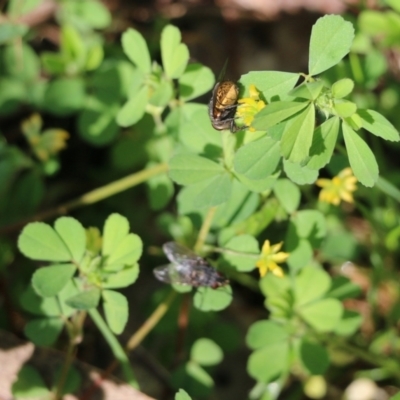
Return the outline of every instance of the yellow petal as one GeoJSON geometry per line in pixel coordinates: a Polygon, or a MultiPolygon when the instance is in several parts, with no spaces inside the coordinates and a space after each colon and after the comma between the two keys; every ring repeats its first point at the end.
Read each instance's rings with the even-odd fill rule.
{"type": "Polygon", "coordinates": [[[259,268],[259,272],[261,277],[264,277],[265,276],[267,272],[267,268],[263,267],[264,268],[259,268]]]}
{"type": "Polygon", "coordinates": [[[278,243],[271,246],[271,253],[277,253],[281,248],[283,243],[282,241],[278,243]]]}
{"type": "Polygon", "coordinates": [[[270,242],[269,240],[265,240],[265,241],[262,247],[262,251],[261,249],[262,254],[267,254],[267,255],[271,253],[270,248],[270,242]]]}
{"type": "Polygon", "coordinates": [[[331,180],[323,178],[319,178],[321,179],[316,179],[318,180],[314,183],[318,186],[323,188],[324,187],[331,184],[331,180]]]}
{"type": "Polygon", "coordinates": [[[289,253],[282,252],[276,253],[278,254],[273,255],[272,259],[277,263],[282,263],[286,261],[289,256],[289,253]]]}
{"type": "Polygon", "coordinates": [[[279,267],[274,269],[273,268],[272,272],[275,276],[282,277],[284,276],[284,274],[283,270],[279,267]]]}

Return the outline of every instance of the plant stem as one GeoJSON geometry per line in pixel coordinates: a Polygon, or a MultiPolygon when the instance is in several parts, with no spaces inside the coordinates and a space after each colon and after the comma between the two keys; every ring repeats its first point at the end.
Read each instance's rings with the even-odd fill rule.
{"type": "Polygon", "coordinates": [[[131,337],[128,341],[125,347],[127,351],[131,351],[137,347],[147,335],[154,327],[164,315],[168,310],[171,304],[176,297],[177,293],[172,289],[167,298],[161,303],[157,307],[150,316],[143,324],[131,337]]]}
{"type": "Polygon", "coordinates": [[[378,366],[390,372],[390,374],[400,380],[400,372],[399,365],[398,361],[393,359],[383,358],[376,354],[370,354],[369,352],[355,346],[349,343],[343,342],[336,342],[335,344],[340,348],[344,350],[373,365],[378,366]]]}
{"type": "Polygon", "coordinates": [[[74,351],[75,347],[74,338],[70,338],[69,340],[68,347],[65,360],[62,368],[60,376],[59,376],[55,392],[54,399],[58,400],[62,399],[62,392],[71,366],[74,359],[74,351]]]}
{"type": "Polygon", "coordinates": [[[168,170],[168,164],[162,163],[150,168],[132,174],[84,194],[75,199],[60,205],[54,208],[35,215],[27,219],[5,227],[0,230],[0,234],[6,233],[19,229],[26,224],[33,221],[49,219],[56,216],[65,214],[72,210],[83,206],[90,205],[119,193],[146,181],[152,177],[165,172],[168,170]]]}
{"type": "Polygon", "coordinates": [[[204,220],[200,230],[194,247],[194,251],[197,253],[198,252],[202,249],[211,226],[212,220],[216,211],[216,207],[211,207],[208,212],[204,220]]]}
{"type": "MultiPolygon", "coordinates": [[[[83,394],[81,397],[82,400],[92,398],[93,392],[97,386],[100,386],[101,381],[107,379],[118,365],[120,361],[124,369],[124,361],[127,365],[125,368],[131,368],[126,353],[136,348],[150,331],[151,331],[168,310],[177,293],[172,289],[167,297],[153,312],[140,328],[131,337],[123,350],[118,341],[118,351],[120,355],[119,358],[115,352],[114,353],[116,359],[110,364],[104,372],[99,380],[91,385],[83,394]]],[[[94,317],[97,318],[97,314],[101,321],[98,325],[95,319],[94,321],[99,328],[100,329],[101,324],[106,325],[96,310],[94,317]]],[[[111,336],[110,340],[117,340],[109,331],[107,326],[104,326],[108,329],[103,333],[111,336]]],[[[111,346],[110,342],[105,335],[106,339],[111,346]]],[[[133,382],[137,385],[136,380],[133,382]]]]}
{"type": "Polygon", "coordinates": [[[112,333],[97,309],[93,308],[93,309],[88,310],[88,312],[93,321],[96,325],[109,345],[115,357],[121,364],[123,371],[125,379],[130,385],[136,388],[139,388],[137,380],[135,378],[134,373],[131,367],[129,360],[125,351],[113,333],[112,333]]]}

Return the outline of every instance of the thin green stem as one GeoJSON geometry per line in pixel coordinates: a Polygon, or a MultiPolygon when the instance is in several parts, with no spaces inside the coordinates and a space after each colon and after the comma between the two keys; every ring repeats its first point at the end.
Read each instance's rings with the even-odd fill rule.
{"type": "Polygon", "coordinates": [[[164,173],[168,170],[168,164],[162,163],[151,168],[132,174],[84,194],[75,199],[58,206],[54,208],[35,215],[27,219],[5,227],[0,230],[0,234],[9,232],[20,229],[23,226],[31,221],[44,220],[60,215],[66,214],[72,210],[80,207],[90,205],[112,196],[128,189],[146,181],[154,176],[164,173]]]}
{"type": "Polygon", "coordinates": [[[62,392],[71,366],[74,359],[74,351],[76,346],[73,338],[70,338],[68,345],[68,347],[65,360],[62,368],[60,376],[58,380],[55,392],[54,399],[58,400],[62,399],[62,392]]]}
{"type": "Polygon", "coordinates": [[[225,248],[216,247],[210,246],[206,246],[212,251],[218,253],[233,255],[240,256],[244,256],[255,259],[259,259],[260,257],[260,255],[259,254],[244,252],[240,252],[225,248]]]}
{"type": "Polygon", "coordinates": [[[178,293],[172,289],[166,299],[161,303],[158,306],[142,325],[131,337],[128,341],[125,347],[127,351],[131,351],[137,347],[143,340],[147,335],[155,326],[165,314],[168,310],[173,301],[178,293]]]}
{"type": "Polygon", "coordinates": [[[197,254],[197,252],[201,251],[206,240],[208,234],[211,227],[211,224],[216,211],[216,207],[211,207],[208,212],[204,220],[200,230],[194,247],[194,250],[197,254]]]}
{"type": "Polygon", "coordinates": [[[390,372],[392,376],[396,377],[396,379],[400,379],[400,366],[398,361],[394,359],[389,359],[386,357],[383,358],[376,354],[372,354],[365,350],[364,350],[346,342],[339,342],[334,344],[335,345],[365,361],[373,365],[378,366],[390,372]]]}
{"type": "Polygon", "coordinates": [[[100,314],[95,308],[88,310],[88,312],[93,321],[96,325],[109,345],[116,359],[121,364],[125,379],[129,384],[136,388],[140,388],[139,387],[137,380],[136,380],[127,355],[125,351],[115,336],[111,331],[100,314]]]}

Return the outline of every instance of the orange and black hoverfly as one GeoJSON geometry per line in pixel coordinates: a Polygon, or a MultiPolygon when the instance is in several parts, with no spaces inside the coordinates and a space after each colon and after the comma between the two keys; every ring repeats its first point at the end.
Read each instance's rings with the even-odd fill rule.
{"type": "Polygon", "coordinates": [[[234,133],[244,128],[236,126],[235,121],[235,115],[238,104],[237,102],[239,94],[239,87],[234,81],[228,80],[223,80],[223,78],[227,63],[225,63],[224,67],[220,74],[218,81],[215,85],[212,94],[208,107],[210,120],[213,127],[217,130],[229,129],[233,133],[234,133]]]}

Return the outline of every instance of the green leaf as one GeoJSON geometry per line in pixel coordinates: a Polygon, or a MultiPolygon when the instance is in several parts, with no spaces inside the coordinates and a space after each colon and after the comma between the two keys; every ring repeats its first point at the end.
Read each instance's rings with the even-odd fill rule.
{"type": "Polygon", "coordinates": [[[302,210],[294,214],[291,218],[285,241],[286,249],[290,254],[287,262],[291,269],[295,271],[303,267],[309,263],[313,256],[313,248],[319,248],[326,235],[326,223],[325,218],[321,212],[314,210],[302,210]]]}
{"type": "Polygon", "coordinates": [[[201,209],[204,208],[208,208],[220,205],[228,201],[230,198],[232,190],[232,176],[226,172],[207,180],[208,184],[204,188],[204,189],[197,197],[194,201],[193,205],[201,209]]]}
{"type": "Polygon", "coordinates": [[[179,389],[178,393],[175,396],[175,400],[192,400],[190,396],[182,389],[179,389]]]}
{"type": "Polygon", "coordinates": [[[376,182],[379,176],[379,169],[374,155],[370,148],[362,138],[344,122],[342,125],[343,134],[349,158],[350,165],[356,178],[365,186],[372,187],[376,182]]]}
{"type": "Polygon", "coordinates": [[[69,115],[77,112],[81,110],[84,104],[85,98],[85,90],[84,81],[80,78],[60,78],[50,82],[44,95],[44,103],[43,105],[46,110],[56,115],[63,116],[69,115]]]}
{"type": "Polygon", "coordinates": [[[317,180],[318,176],[318,171],[308,168],[306,164],[304,166],[300,163],[292,163],[288,160],[284,160],[283,163],[284,171],[289,179],[293,182],[299,185],[312,184],[317,180]]]}
{"type": "Polygon", "coordinates": [[[26,225],[19,237],[18,242],[19,250],[27,257],[35,260],[52,261],[71,261],[72,256],[65,244],[60,237],[51,226],[41,222],[35,222],[26,225]]]}
{"type": "Polygon", "coordinates": [[[8,74],[16,78],[30,83],[35,80],[39,80],[40,68],[40,62],[39,58],[31,46],[23,42],[17,47],[13,45],[5,47],[2,54],[4,66],[8,74]]]}
{"type": "Polygon", "coordinates": [[[309,53],[309,75],[316,75],[332,67],[348,54],[354,37],[354,29],[351,23],[344,20],[341,16],[335,15],[327,15],[317,20],[312,29],[309,53]]]}
{"type": "Polygon", "coordinates": [[[309,103],[307,102],[286,102],[280,101],[278,102],[274,102],[269,104],[265,107],[258,113],[256,115],[251,126],[258,130],[264,131],[273,126],[283,121],[297,113],[307,107],[309,103]]]}
{"type": "Polygon", "coordinates": [[[331,278],[326,272],[321,269],[310,266],[302,269],[299,274],[295,280],[295,297],[296,305],[300,306],[320,298],[329,290],[331,283],[331,278]]]}
{"type": "Polygon", "coordinates": [[[79,0],[70,0],[62,4],[62,8],[70,14],[70,17],[75,19],[84,24],[89,26],[94,29],[103,29],[109,26],[111,22],[111,15],[109,11],[105,5],[95,0],[87,0],[83,1],[79,0]]]}
{"type": "Polygon", "coordinates": [[[332,84],[332,96],[337,99],[343,98],[350,94],[353,90],[354,86],[354,81],[348,78],[344,78],[337,81],[332,84]]]}
{"type": "Polygon", "coordinates": [[[59,217],[55,222],[54,227],[56,231],[64,242],[72,255],[72,260],[79,264],[84,254],[86,246],[86,235],[85,230],[79,221],[71,217],[59,217]]]}
{"type": "Polygon", "coordinates": [[[35,290],[40,296],[45,297],[52,297],[59,293],[73,276],[76,270],[76,266],[73,264],[63,264],[61,265],[53,265],[46,267],[41,268],[36,271],[35,272],[32,277],[32,285],[35,290]]]}
{"type": "Polygon", "coordinates": [[[148,190],[148,195],[150,203],[151,210],[160,210],[167,206],[171,199],[174,193],[174,185],[173,183],[166,173],[157,175],[147,180],[148,190]]]}
{"type": "Polygon", "coordinates": [[[171,79],[179,79],[185,70],[189,59],[189,51],[186,45],[181,42],[181,34],[178,28],[168,24],[163,30],[161,34],[161,53],[164,69],[167,76],[171,79]]]}
{"type": "Polygon", "coordinates": [[[0,45],[5,44],[10,42],[14,39],[20,37],[21,37],[29,30],[28,26],[20,24],[17,24],[9,22],[3,21],[1,25],[0,26],[0,45]]]}
{"type": "Polygon", "coordinates": [[[169,165],[170,169],[169,174],[172,180],[179,184],[186,185],[194,184],[221,174],[224,170],[222,166],[206,158],[191,154],[178,154],[170,160],[169,165]]]}
{"type": "Polygon", "coordinates": [[[110,290],[103,290],[102,293],[103,300],[103,304],[106,320],[112,332],[116,334],[121,334],[125,327],[128,320],[129,311],[128,306],[128,302],[125,296],[118,292],[110,290]]]}
{"type": "Polygon", "coordinates": [[[330,118],[316,128],[314,132],[313,139],[309,154],[310,158],[307,164],[308,168],[317,170],[323,167],[328,163],[332,156],[338,136],[340,124],[340,118],[336,116],[331,118],[330,118]]]}
{"type": "Polygon", "coordinates": [[[201,366],[196,363],[192,361],[190,361],[186,363],[186,370],[187,374],[200,383],[205,386],[210,388],[214,386],[214,382],[212,378],[201,366]]]}
{"type": "Polygon", "coordinates": [[[132,125],[136,123],[142,118],[145,113],[145,109],[147,104],[148,92],[147,86],[142,86],[140,90],[132,97],[125,103],[119,111],[116,118],[118,125],[123,127],[127,127],[132,125]]]}
{"type": "Polygon", "coordinates": [[[334,297],[340,300],[344,300],[348,298],[355,298],[360,295],[362,291],[360,286],[350,281],[347,277],[341,276],[335,276],[332,280],[331,287],[328,293],[328,297],[334,297]]]}
{"type": "Polygon", "coordinates": [[[264,137],[264,138],[251,142],[241,147],[236,153],[234,159],[234,166],[236,171],[241,174],[252,180],[257,180],[266,178],[275,172],[280,160],[279,143],[268,137],[264,137]]]}
{"type": "Polygon", "coordinates": [[[118,214],[113,214],[106,220],[103,232],[103,242],[102,253],[106,260],[104,267],[106,270],[113,271],[121,270],[125,266],[134,265],[140,257],[142,253],[142,242],[139,236],[135,234],[128,234],[129,230],[129,223],[126,218],[118,214]]]}
{"type": "Polygon", "coordinates": [[[271,344],[255,351],[251,354],[248,360],[247,369],[249,375],[258,381],[266,383],[270,382],[288,369],[289,363],[288,357],[289,353],[289,347],[288,342],[280,341],[271,344]]]}
{"type": "Polygon", "coordinates": [[[299,74],[277,71],[250,71],[249,73],[242,75],[239,81],[245,88],[245,91],[242,97],[248,96],[250,83],[256,86],[257,90],[261,91],[265,99],[270,103],[272,98],[281,97],[285,96],[295,85],[299,78],[299,74]]]}
{"type": "Polygon", "coordinates": [[[342,318],[335,328],[334,333],[341,336],[349,336],[354,335],[361,326],[363,322],[363,316],[357,312],[349,310],[344,310],[342,318]]]}
{"type": "Polygon", "coordinates": [[[135,263],[135,264],[117,272],[113,273],[106,277],[102,283],[102,288],[106,289],[110,289],[123,288],[129,286],[134,283],[137,279],[139,274],[139,265],[135,263]]]}
{"type": "Polygon", "coordinates": [[[34,343],[39,346],[49,346],[53,345],[59,336],[64,326],[64,321],[60,318],[43,318],[41,319],[34,319],[30,321],[26,324],[24,328],[24,332],[28,339],[34,343]]]}
{"type": "Polygon", "coordinates": [[[66,70],[69,62],[63,54],[51,52],[47,52],[45,51],[40,54],[41,61],[44,69],[48,74],[55,75],[59,75],[63,74],[66,70]]]}
{"type": "Polygon", "coordinates": [[[214,76],[212,72],[209,68],[197,63],[187,65],[187,66],[185,71],[179,80],[179,91],[181,99],[188,101],[208,92],[213,86],[215,81],[214,76]]]}
{"type": "Polygon", "coordinates": [[[221,348],[212,340],[207,338],[201,338],[196,340],[191,349],[190,354],[190,359],[195,362],[203,366],[211,366],[217,364],[221,362],[223,358],[223,352],[221,348]]]}
{"type": "Polygon", "coordinates": [[[238,235],[229,240],[225,245],[224,248],[228,249],[228,251],[223,253],[223,258],[226,260],[239,271],[247,272],[253,270],[257,261],[260,251],[259,246],[257,240],[253,236],[249,235],[238,235]],[[242,255],[234,253],[246,253],[242,255]],[[232,250],[233,253],[228,252],[232,250]]]}
{"type": "Polygon", "coordinates": [[[96,146],[103,146],[112,142],[118,134],[120,129],[116,122],[116,116],[120,109],[119,103],[115,102],[109,103],[104,103],[95,98],[89,97],[84,110],[79,114],[78,121],[78,128],[80,136],[86,141],[96,146]]]}
{"type": "Polygon", "coordinates": [[[325,347],[318,343],[312,342],[304,338],[302,338],[299,350],[300,359],[303,365],[311,375],[323,375],[326,371],[329,366],[329,356],[328,352],[325,347]]]}
{"type": "Polygon", "coordinates": [[[225,309],[231,303],[232,299],[232,289],[228,284],[227,286],[223,286],[216,289],[213,289],[209,287],[200,287],[196,292],[194,299],[194,304],[196,308],[202,311],[219,311],[225,309]]]}
{"type": "Polygon", "coordinates": [[[5,79],[0,79],[0,115],[8,114],[14,111],[19,106],[21,102],[25,101],[25,100],[28,95],[24,83],[16,79],[9,78],[5,79]]]}
{"type": "Polygon", "coordinates": [[[75,309],[82,310],[88,310],[97,307],[100,297],[100,290],[96,288],[94,289],[87,290],[67,299],[66,302],[67,305],[75,309]]]}
{"type": "Polygon", "coordinates": [[[290,214],[297,210],[299,206],[301,197],[301,193],[299,187],[287,179],[279,179],[274,186],[274,193],[277,198],[286,212],[290,214]]]}
{"type": "Polygon", "coordinates": [[[308,240],[300,238],[296,244],[296,246],[292,251],[288,248],[290,255],[287,260],[287,264],[288,264],[292,272],[298,271],[304,267],[311,262],[314,256],[313,248],[308,240]]]}
{"type": "Polygon", "coordinates": [[[130,233],[119,242],[111,251],[104,265],[104,270],[109,271],[117,271],[122,270],[126,266],[132,265],[137,262],[141,255],[143,246],[140,238],[137,234],[130,233]]]}
{"type": "MultiPolygon", "coordinates": [[[[385,0],[386,5],[390,6],[391,7],[396,11],[400,13],[400,5],[397,0],[385,0]]],[[[393,400],[392,398],[389,400],[393,400]]]]}
{"type": "Polygon", "coordinates": [[[218,207],[212,222],[212,227],[216,228],[220,228],[235,224],[245,220],[253,214],[259,206],[260,202],[259,196],[255,193],[252,193],[235,178],[232,183],[232,191],[230,197],[226,203],[218,207]]]}
{"type": "Polygon", "coordinates": [[[61,28],[61,37],[60,39],[62,52],[65,56],[68,61],[74,61],[81,66],[86,55],[86,48],[82,38],[79,33],[72,25],[64,24],[61,28]]]}
{"type": "Polygon", "coordinates": [[[303,161],[308,156],[311,145],[315,123],[315,106],[311,103],[307,108],[289,122],[285,127],[282,138],[281,145],[281,152],[284,157],[294,163],[303,161]]]}
{"type": "Polygon", "coordinates": [[[58,315],[60,315],[64,318],[62,319],[65,320],[65,317],[69,317],[74,314],[76,313],[76,309],[75,309],[71,307],[66,304],[66,300],[71,297],[72,297],[80,292],[74,280],[69,280],[63,289],[57,296],[57,301],[56,299],[59,310],[58,315]]]}
{"type": "Polygon", "coordinates": [[[362,127],[366,130],[372,133],[377,136],[390,141],[400,141],[399,133],[395,127],[381,114],[373,110],[360,109],[356,112],[362,118],[362,127]]]}
{"type": "Polygon", "coordinates": [[[243,185],[247,187],[250,191],[257,193],[262,193],[272,189],[280,175],[280,170],[276,173],[266,178],[259,180],[251,180],[249,179],[245,176],[237,173],[236,175],[237,177],[243,185]]]}
{"type": "Polygon", "coordinates": [[[289,94],[291,97],[307,99],[308,100],[313,100],[317,99],[321,92],[324,87],[324,85],[323,81],[319,80],[311,82],[304,82],[289,92],[289,94]]]}
{"type": "Polygon", "coordinates": [[[33,289],[31,285],[23,292],[19,299],[21,305],[25,310],[30,312],[35,315],[57,317],[61,315],[61,311],[59,302],[55,297],[47,298],[40,297],[33,289]]]}
{"type": "Polygon", "coordinates": [[[151,69],[151,60],[148,48],[145,40],[141,34],[135,29],[130,28],[122,34],[122,47],[124,52],[127,56],[142,72],[146,74],[150,73],[151,69]]]}
{"type": "Polygon", "coordinates": [[[171,82],[163,80],[156,85],[152,88],[151,95],[149,99],[149,103],[154,106],[159,107],[164,107],[174,98],[173,87],[171,82]]]}
{"type": "Polygon", "coordinates": [[[38,372],[34,367],[27,365],[23,365],[18,374],[17,379],[12,385],[12,391],[13,397],[17,399],[30,398],[42,398],[44,399],[50,397],[50,392],[47,388],[42,378],[38,372]]]}
{"type": "Polygon", "coordinates": [[[325,238],[327,231],[326,220],[324,216],[320,211],[316,210],[301,210],[292,217],[291,220],[295,225],[298,236],[302,238],[306,238],[312,243],[314,248],[318,248],[321,244],[321,241],[325,238]]]}
{"type": "Polygon", "coordinates": [[[116,213],[112,213],[107,219],[104,226],[103,232],[102,256],[109,256],[120,243],[129,233],[130,226],[128,220],[123,216],[116,213]]]}
{"type": "Polygon", "coordinates": [[[299,313],[302,318],[313,328],[318,332],[328,332],[334,330],[338,324],[342,316],[343,312],[343,307],[342,303],[335,299],[323,299],[323,300],[312,303],[302,307],[299,309],[299,313]]]}
{"type": "Polygon", "coordinates": [[[84,67],[86,71],[92,71],[98,68],[102,62],[104,58],[104,54],[103,47],[99,44],[93,44],[92,46],[87,49],[87,54],[85,62],[84,67]]]}
{"type": "Polygon", "coordinates": [[[252,324],[249,329],[246,336],[246,342],[247,346],[254,350],[264,347],[269,346],[273,346],[280,343],[285,342],[290,338],[286,330],[280,325],[275,322],[268,320],[261,320],[252,324]]]}
{"type": "Polygon", "coordinates": [[[347,100],[340,99],[335,101],[334,102],[333,107],[337,115],[341,117],[342,118],[348,118],[355,114],[357,110],[357,107],[355,103],[347,100]]]}
{"type": "Polygon", "coordinates": [[[211,157],[215,155],[219,157],[222,153],[222,138],[221,133],[212,128],[208,115],[207,107],[204,105],[188,103],[175,112],[180,112],[179,118],[179,122],[174,123],[171,128],[178,131],[179,140],[191,151],[205,155],[209,154],[211,157]]]}

